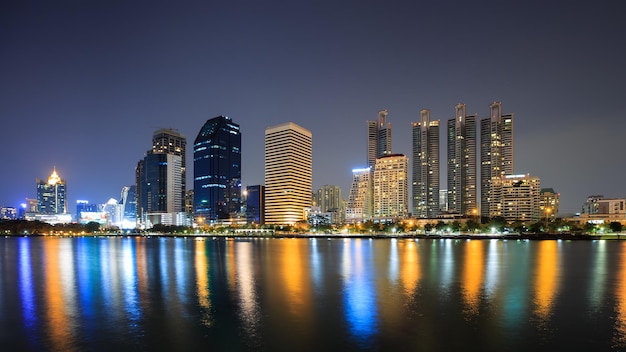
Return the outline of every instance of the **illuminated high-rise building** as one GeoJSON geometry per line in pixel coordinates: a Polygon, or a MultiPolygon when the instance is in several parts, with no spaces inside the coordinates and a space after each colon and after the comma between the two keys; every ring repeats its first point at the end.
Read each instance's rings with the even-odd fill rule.
{"type": "MultiPolygon", "coordinates": [[[[184,199],[186,191],[186,137],[178,131],[174,129],[159,129],[153,133],[152,144],[152,153],[157,154],[162,153],[176,155],[181,157],[181,164],[180,168],[181,178],[180,176],[181,184],[181,199],[184,199]]],[[[181,209],[176,211],[184,211],[184,203],[181,209]]]]}
{"type": "Polygon", "coordinates": [[[292,224],[305,219],[305,210],[311,207],[312,199],[312,132],[292,122],[288,122],[272,127],[268,127],[265,131],[265,220],[266,224],[292,224]]]}
{"type": "Polygon", "coordinates": [[[199,132],[194,142],[194,211],[195,217],[202,217],[201,221],[205,223],[232,221],[239,217],[243,206],[241,190],[241,134],[239,125],[233,122],[231,118],[223,116],[219,116],[206,121],[199,132]]]}
{"type": "Polygon", "coordinates": [[[66,181],[60,178],[55,168],[47,180],[37,179],[37,212],[40,214],[67,214],[66,201],[66,181]]]}
{"type": "Polygon", "coordinates": [[[513,127],[513,114],[502,114],[502,104],[499,102],[495,102],[490,105],[490,116],[481,120],[481,129],[480,133],[481,139],[480,157],[481,167],[481,216],[486,217],[494,217],[501,213],[501,209],[498,208],[501,202],[493,188],[493,183],[499,181],[501,176],[514,174],[514,150],[513,127]]]}
{"type": "Polygon", "coordinates": [[[184,201],[186,193],[186,138],[175,129],[161,129],[154,132],[152,140],[152,148],[148,150],[145,157],[138,162],[136,169],[136,197],[137,201],[136,208],[138,227],[149,228],[156,224],[183,226],[189,225],[189,220],[186,215],[184,201]]]}
{"type": "MultiPolygon", "coordinates": [[[[374,218],[380,221],[392,221],[408,217],[408,158],[402,154],[391,154],[377,159],[373,175],[373,204],[374,218]]],[[[438,190],[437,192],[437,205],[438,203],[438,190]]]]}
{"type": "Polygon", "coordinates": [[[366,168],[356,169],[352,169],[353,176],[350,191],[346,208],[346,221],[350,223],[362,222],[373,219],[373,185],[372,181],[373,175],[370,167],[366,168]]]}
{"type": "Polygon", "coordinates": [[[378,117],[376,121],[367,121],[368,134],[367,147],[367,164],[373,171],[376,161],[376,159],[392,153],[392,134],[391,123],[387,122],[388,110],[382,110],[378,112],[378,117]]]}
{"type": "Polygon", "coordinates": [[[478,215],[477,192],[477,119],[476,115],[467,115],[465,104],[457,104],[455,108],[455,117],[448,120],[447,131],[447,190],[448,194],[447,201],[447,211],[465,215],[474,216],[478,215]]]}
{"type": "Polygon", "coordinates": [[[439,126],[439,120],[430,120],[430,110],[425,109],[420,111],[420,122],[416,122],[412,123],[412,150],[413,154],[412,165],[412,198],[413,196],[412,212],[413,216],[419,218],[433,218],[439,214],[440,167],[440,149],[439,126]]]}

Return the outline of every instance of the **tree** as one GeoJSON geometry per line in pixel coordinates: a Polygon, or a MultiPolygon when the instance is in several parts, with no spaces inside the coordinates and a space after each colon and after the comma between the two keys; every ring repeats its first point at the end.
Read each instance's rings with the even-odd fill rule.
{"type": "Polygon", "coordinates": [[[623,225],[619,222],[614,222],[616,221],[609,223],[609,227],[612,232],[621,232],[623,228],[623,225]]]}

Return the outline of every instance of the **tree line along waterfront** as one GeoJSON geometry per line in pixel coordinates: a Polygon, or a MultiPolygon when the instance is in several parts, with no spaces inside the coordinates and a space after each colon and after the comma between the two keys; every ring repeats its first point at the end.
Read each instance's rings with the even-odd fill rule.
{"type": "Polygon", "coordinates": [[[6,236],[19,235],[114,235],[118,234],[155,235],[189,235],[256,236],[331,235],[342,236],[400,236],[423,235],[447,236],[524,235],[524,237],[541,235],[541,238],[559,238],[563,235],[572,236],[618,236],[624,229],[624,225],[617,221],[598,224],[588,222],[582,225],[561,219],[548,220],[526,223],[519,221],[511,223],[500,217],[487,219],[476,218],[446,221],[433,219],[429,222],[410,220],[382,223],[370,221],[359,223],[339,225],[323,223],[312,225],[304,220],[292,225],[263,225],[247,224],[184,226],[158,224],[148,230],[124,230],[114,227],[106,227],[96,222],[51,224],[36,220],[0,220],[0,233],[6,236]]]}

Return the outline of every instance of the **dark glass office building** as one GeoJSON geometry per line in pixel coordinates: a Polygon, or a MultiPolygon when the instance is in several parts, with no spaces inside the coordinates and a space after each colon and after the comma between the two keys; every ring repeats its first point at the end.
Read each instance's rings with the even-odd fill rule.
{"type": "Polygon", "coordinates": [[[242,205],[241,196],[241,135],[239,125],[232,122],[229,117],[219,116],[206,121],[197,136],[194,143],[194,213],[197,221],[210,223],[233,219],[240,214],[242,205]]]}

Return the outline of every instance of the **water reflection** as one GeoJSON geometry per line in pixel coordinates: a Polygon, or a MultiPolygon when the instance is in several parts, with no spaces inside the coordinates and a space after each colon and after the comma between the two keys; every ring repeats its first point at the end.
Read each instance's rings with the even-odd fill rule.
{"type": "Polygon", "coordinates": [[[466,307],[465,311],[469,316],[478,314],[480,295],[484,272],[484,264],[483,249],[484,241],[478,240],[471,240],[466,242],[465,249],[465,253],[463,267],[462,290],[466,307]]]}
{"type": "Polygon", "coordinates": [[[614,347],[626,347],[626,243],[620,243],[620,246],[618,254],[618,267],[617,271],[618,273],[615,285],[615,297],[616,301],[615,310],[616,315],[615,324],[614,347]]]}
{"type": "Polygon", "coordinates": [[[546,322],[550,317],[555,303],[555,299],[559,286],[559,282],[560,278],[559,273],[560,269],[559,258],[559,247],[560,241],[539,241],[538,246],[536,265],[536,269],[534,287],[534,302],[535,308],[534,312],[541,322],[546,322]]]}
{"type": "Polygon", "coordinates": [[[351,241],[344,241],[343,245],[342,272],[344,288],[344,296],[345,316],[351,333],[359,345],[364,346],[369,346],[371,338],[377,331],[377,318],[376,289],[374,279],[375,270],[371,256],[371,242],[358,239],[351,241]]]}
{"type": "Polygon", "coordinates": [[[201,309],[201,323],[205,326],[210,327],[213,323],[213,319],[211,313],[211,303],[209,283],[209,265],[206,252],[205,242],[201,240],[197,240],[195,243],[195,253],[194,257],[195,261],[196,281],[196,293],[199,305],[201,309]]]}
{"type": "Polygon", "coordinates": [[[210,348],[221,350],[451,350],[553,350],[555,346],[573,346],[588,350],[623,349],[626,345],[626,246],[623,242],[462,240],[283,239],[261,240],[242,239],[106,238],[19,238],[1,241],[0,282],[0,343],[3,350],[201,350],[210,348]]]}

